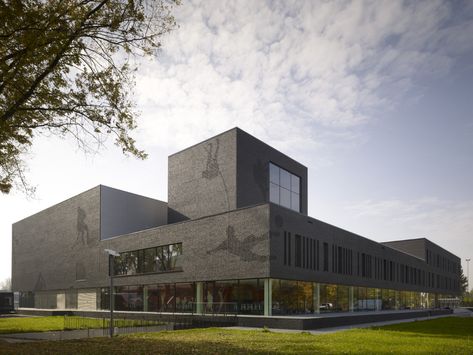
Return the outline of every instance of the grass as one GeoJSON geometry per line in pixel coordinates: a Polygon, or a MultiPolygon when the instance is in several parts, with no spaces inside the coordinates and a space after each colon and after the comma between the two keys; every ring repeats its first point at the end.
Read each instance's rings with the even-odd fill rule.
{"type": "Polygon", "coordinates": [[[64,317],[56,316],[52,316],[50,317],[24,317],[0,318],[0,334],[13,333],[38,332],[64,330],[64,317]]]}
{"type": "Polygon", "coordinates": [[[234,330],[216,328],[136,334],[117,337],[113,339],[105,338],[86,339],[74,341],[24,343],[13,344],[0,342],[0,354],[41,354],[45,353],[60,354],[185,354],[193,353],[208,354],[310,354],[318,353],[329,354],[351,353],[366,354],[382,354],[386,353],[403,354],[473,354],[473,318],[465,318],[447,317],[433,320],[414,322],[369,329],[355,329],[330,334],[316,335],[305,333],[283,333],[256,331],[234,330]]]}
{"type": "MultiPolygon", "coordinates": [[[[77,317],[50,316],[48,317],[22,317],[0,318],[0,334],[35,332],[57,331],[77,329],[94,329],[104,327],[108,327],[109,323],[108,319],[103,320],[95,318],[77,317]]],[[[125,327],[127,326],[142,325],[142,320],[121,319],[115,319],[114,323],[116,327],[125,327]]],[[[152,322],[152,325],[157,325],[156,322],[152,322]]]]}

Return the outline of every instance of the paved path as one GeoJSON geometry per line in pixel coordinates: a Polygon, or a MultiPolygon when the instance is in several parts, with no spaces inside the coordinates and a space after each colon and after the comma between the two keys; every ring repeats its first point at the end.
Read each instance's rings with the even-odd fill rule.
{"type": "MultiPolygon", "coordinates": [[[[98,337],[108,337],[108,329],[100,329],[88,329],[78,330],[58,331],[38,332],[24,333],[0,334],[0,339],[9,342],[26,342],[47,340],[51,340],[55,341],[60,340],[67,340],[98,337]]],[[[149,326],[126,328],[128,327],[120,328],[115,328],[115,334],[127,334],[141,332],[156,332],[173,329],[168,325],[161,325],[157,326],[149,326]]]]}

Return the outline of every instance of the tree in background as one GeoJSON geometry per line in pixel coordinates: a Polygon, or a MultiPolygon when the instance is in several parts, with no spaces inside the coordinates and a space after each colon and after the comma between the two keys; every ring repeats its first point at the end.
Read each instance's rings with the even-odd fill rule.
{"type": "Polygon", "coordinates": [[[28,193],[34,192],[25,178],[24,154],[30,149],[34,135],[46,133],[61,136],[71,135],[76,139],[79,147],[85,151],[96,151],[108,136],[113,136],[116,143],[124,153],[142,159],[146,158],[146,153],[138,148],[129,133],[136,127],[136,112],[130,95],[134,84],[134,72],[137,66],[134,62],[137,56],[155,56],[161,45],[162,37],[177,26],[171,12],[180,0],[104,0],[100,1],[84,0],[0,0],[0,192],[9,193],[14,186],[28,193]]]}
{"type": "Polygon", "coordinates": [[[1,282],[0,283],[0,290],[5,291],[11,291],[11,278],[7,278],[1,282]]]}
{"type": "Polygon", "coordinates": [[[464,306],[468,306],[473,307],[473,290],[468,291],[470,292],[466,292],[463,294],[462,301],[462,305],[464,306]]]}
{"type": "Polygon", "coordinates": [[[462,295],[463,295],[469,291],[468,288],[468,280],[466,276],[464,274],[462,266],[460,266],[460,287],[462,295]]]}
{"type": "Polygon", "coordinates": [[[462,298],[462,305],[465,306],[473,306],[473,291],[467,289],[469,287],[467,278],[464,274],[463,269],[460,265],[460,286],[462,298]]]}

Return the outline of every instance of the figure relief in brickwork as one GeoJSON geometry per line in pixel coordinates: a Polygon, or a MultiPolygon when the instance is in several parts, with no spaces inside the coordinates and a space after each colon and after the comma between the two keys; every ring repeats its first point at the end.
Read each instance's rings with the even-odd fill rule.
{"type": "Polygon", "coordinates": [[[207,155],[206,168],[202,173],[202,177],[203,177],[210,180],[218,176],[220,172],[218,161],[219,141],[219,139],[216,139],[216,144],[215,151],[213,147],[213,143],[211,142],[204,146],[205,151],[206,149],[207,155]]]}
{"type": "Polygon", "coordinates": [[[226,232],[227,239],[218,246],[212,250],[208,251],[207,254],[212,254],[221,251],[226,251],[233,255],[237,256],[243,261],[256,261],[263,262],[268,260],[268,255],[260,255],[253,252],[252,250],[256,245],[262,241],[267,240],[267,232],[257,236],[251,234],[240,240],[236,235],[235,229],[232,225],[228,225],[226,232]]]}
{"type": "Polygon", "coordinates": [[[87,224],[85,223],[86,215],[85,211],[82,208],[78,207],[77,212],[77,237],[76,242],[84,244],[82,245],[86,245],[88,244],[89,234],[89,229],[87,224]]]}
{"type": "Polygon", "coordinates": [[[259,188],[263,197],[263,198],[266,202],[267,199],[268,188],[267,177],[267,171],[268,167],[264,165],[260,159],[259,158],[257,162],[253,167],[253,177],[255,182],[259,188]]]}
{"type": "Polygon", "coordinates": [[[37,291],[44,290],[46,287],[46,283],[43,277],[41,271],[38,275],[38,277],[34,287],[34,290],[37,291]]]}
{"type": "Polygon", "coordinates": [[[207,154],[206,159],[206,164],[205,168],[202,172],[202,177],[208,180],[211,180],[217,177],[220,177],[224,190],[227,209],[230,209],[230,205],[227,186],[219,165],[218,161],[219,155],[218,157],[220,143],[218,137],[215,141],[215,149],[214,147],[214,143],[210,142],[205,145],[204,148],[207,154]]]}

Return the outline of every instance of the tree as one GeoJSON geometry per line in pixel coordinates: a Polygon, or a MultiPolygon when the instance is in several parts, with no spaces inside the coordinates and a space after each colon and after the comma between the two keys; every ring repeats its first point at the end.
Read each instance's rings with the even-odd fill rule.
{"type": "Polygon", "coordinates": [[[7,278],[1,282],[0,285],[0,290],[7,291],[11,291],[11,278],[7,278]]]}
{"type": "Polygon", "coordinates": [[[161,38],[177,26],[171,11],[180,0],[100,0],[0,0],[0,192],[9,193],[14,186],[30,193],[32,191],[25,178],[24,154],[30,149],[34,135],[47,133],[62,136],[72,135],[83,151],[96,151],[109,136],[113,136],[116,143],[124,153],[142,159],[146,159],[146,153],[138,148],[129,133],[136,127],[136,112],[131,96],[138,56],[156,56],[161,45],[161,38]]]}
{"type": "Polygon", "coordinates": [[[462,305],[465,306],[473,306],[473,290],[471,290],[465,294],[462,301],[462,305]]]}
{"type": "Polygon", "coordinates": [[[466,276],[464,274],[462,266],[460,266],[460,287],[462,295],[466,295],[469,292],[468,287],[468,280],[466,276]]]}

